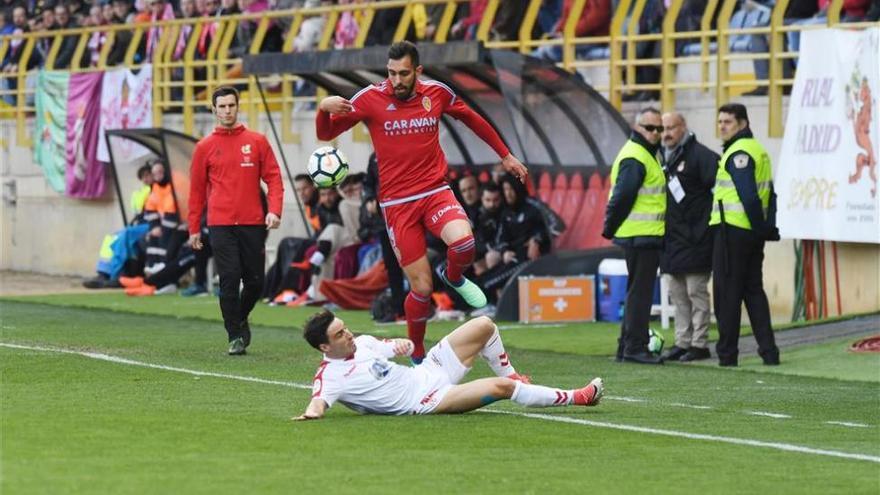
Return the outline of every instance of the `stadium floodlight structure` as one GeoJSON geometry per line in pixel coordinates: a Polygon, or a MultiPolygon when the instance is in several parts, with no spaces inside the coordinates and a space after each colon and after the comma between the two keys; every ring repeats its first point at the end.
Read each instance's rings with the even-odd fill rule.
{"type": "MultiPolygon", "coordinates": [[[[477,42],[452,42],[443,44],[418,44],[425,77],[444,83],[494,127],[514,154],[536,172],[548,168],[554,171],[578,169],[584,174],[598,169],[604,176],[630,130],[618,111],[578,76],[567,72],[550,63],[511,51],[487,49],[477,42]]],[[[294,53],[267,53],[244,56],[243,74],[255,76],[261,92],[260,76],[294,74],[340,96],[350,97],[363,87],[386,79],[387,46],[373,46],[368,48],[294,53]]],[[[441,120],[441,143],[451,166],[477,167],[494,165],[498,160],[493,151],[465,126],[446,116],[441,120]]]]}

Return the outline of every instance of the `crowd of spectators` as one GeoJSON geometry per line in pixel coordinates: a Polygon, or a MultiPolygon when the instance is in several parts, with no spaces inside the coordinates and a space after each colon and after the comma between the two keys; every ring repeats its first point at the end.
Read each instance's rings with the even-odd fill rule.
{"type": "MultiPolygon", "coordinates": [[[[337,4],[377,2],[381,0],[0,0],[0,35],[108,25],[128,25],[180,18],[210,17],[337,4]]],[[[64,36],[53,65],[57,69],[94,66],[108,38],[107,31],[93,32],[81,60],[73,60],[79,36],[64,36]]],[[[574,0],[544,0],[531,34],[534,39],[560,38],[574,0]]],[[[616,4],[611,0],[588,0],[576,24],[576,37],[606,36],[616,4]]],[[[499,4],[489,35],[493,40],[516,40],[519,36],[520,28],[529,0],[505,0],[499,4]]],[[[27,62],[21,60],[24,44],[19,38],[12,41],[0,66],[0,73],[15,74],[23,63],[28,70],[43,66],[52,47],[51,38],[40,39],[27,62]]],[[[459,5],[447,39],[473,40],[489,0],[473,0],[459,5]]],[[[414,5],[408,39],[416,41],[433,39],[444,12],[446,4],[414,5]]],[[[784,16],[786,24],[806,25],[825,22],[830,0],[790,0],[784,16]]],[[[382,45],[391,43],[404,8],[378,9],[365,39],[367,45],[382,45]]],[[[346,11],[337,18],[332,45],[338,49],[352,47],[360,35],[361,11],[346,11]]],[[[734,18],[746,28],[767,25],[770,16],[760,14],[772,10],[774,0],[741,0],[734,18]]],[[[292,44],[295,52],[316,49],[327,22],[326,15],[305,18],[292,44]]],[[[640,34],[659,33],[670,0],[647,0],[636,27],[640,34]]],[[[841,16],[844,22],[879,20],[880,0],[845,0],[841,16]]],[[[685,0],[675,25],[678,32],[699,30],[708,0],[685,0]]],[[[282,18],[272,22],[260,49],[264,52],[276,52],[282,49],[291,18],[282,18]]],[[[257,21],[239,22],[229,53],[236,58],[248,52],[257,27],[257,21]]],[[[132,31],[118,30],[108,53],[107,66],[115,66],[123,62],[132,40],[132,31]]],[[[162,27],[151,27],[142,38],[134,57],[135,64],[151,59],[162,33],[162,27]]],[[[743,43],[731,49],[761,54],[769,50],[766,35],[742,35],[743,43]]],[[[196,59],[205,59],[217,29],[217,23],[210,23],[201,30],[195,52],[196,59]]],[[[609,49],[605,43],[582,43],[577,46],[576,57],[586,59],[607,58],[609,49]]],[[[641,84],[657,83],[660,79],[660,65],[640,64],[636,70],[636,82],[641,84]]],[[[188,24],[180,30],[171,53],[172,60],[180,60],[194,30],[188,24]]],[[[659,58],[660,42],[643,40],[635,45],[637,58],[659,58]]],[[[540,46],[532,55],[552,61],[561,61],[561,45],[540,46]]],[[[700,38],[676,40],[677,55],[690,54],[700,38]]],[[[637,91],[624,95],[624,99],[643,101],[658,98],[657,91],[637,91]]],[[[767,59],[754,61],[756,80],[766,80],[768,72],[767,59]]],[[[800,32],[787,32],[786,49],[797,52],[800,32]]],[[[13,90],[16,80],[0,76],[0,90],[13,90]]],[[[300,81],[296,94],[307,95],[314,89],[300,81]]],[[[785,74],[789,78],[796,65],[796,60],[786,61],[785,74]]],[[[766,94],[766,87],[761,87],[754,94],[766,94]]]]}

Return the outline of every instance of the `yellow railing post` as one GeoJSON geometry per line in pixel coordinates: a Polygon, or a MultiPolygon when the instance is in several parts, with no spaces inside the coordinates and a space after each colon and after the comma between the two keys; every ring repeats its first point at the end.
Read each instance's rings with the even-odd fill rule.
{"type": "Polygon", "coordinates": [[[729,77],[729,61],[728,57],[729,49],[729,26],[731,17],[738,0],[723,0],[722,6],[718,16],[717,23],[718,30],[717,41],[716,92],[716,108],[729,102],[730,94],[729,89],[726,84],[729,77]]]}
{"type": "Polygon", "coordinates": [[[586,0],[574,0],[563,28],[562,65],[566,71],[573,72],[572,65],[575,59],[575,47],[572,40],[576,37],[576,28],[585,4],[586,0]]]}
{"type": "Polygon", "coordinates": [[[494,22],[495,17],[499,4],[499,0],[488,0],[482,19],[477,29],[476,35],[476,39],[485,43],[489,40],[490,32],[494,22]]]}
{"type": "Polygon", "coordinates": [[[783,34],[780,30],[783,24],[783,19],[789,0],[778,0],[772,11],[770,26],[769,43],[769,81],[768,94],[769,98],[768,105],[768,136],[773,137],[781,137],[783,133],[782,110],[783,87],[780,82],[784,77],[783,64],[788,63],[788,59],[782,58],[781,55],[784,51],[784,43],[783,34]]]}
{"type": "Polygon", "coordinates": [[[630,13],[630,17],[628,25],[628,30],[625,36],[627,43],[626,85],[629,86],[636,84],[636,69],[638,36],[639,24],[640,18],[647,0],[637,0],[630,13]]]}
{"type": "MultiPolygon", "coordinates": [[[[710,47],[711,39],[709,34],[714,16],[719,0],[708,0],[705,11],[702,16],[700,25],[701,33],[700,39],[701,45],[701,81],[704,85],[708,85],[709,81],[710,63],[710,47]]],[[[708,86],[704,86],[704,91],[708,91],[708,86]]]]}
{"type": "Polygon", "coordinates": [[[446,4],[435,34],[434,43],[445,43],[454,20],[458,5],[455,1],[450,0],[446,2],[446,4]]]}
{"type": "Polygon", "coordinates": [[[827,26],[832,27],[840,23],[840,14],[843,4],[843,0],[831,0],[831,1],[827,8],[827,26]]]}
{"type": "Polygon", "coordinates": [[[183,106],[182,110],[183,120],[183,131],[188,134],[192,135],[194,128],[194,103],[195,97],[194,84],[195,80],[194,67],[195,54],[203,28],[205,28],[206,21],[201,19],[193,24],[185,50],[183,58],[183,106]]]}
{"type": "Polygon", "coordinates": [[[533,50],[531,45],[533,29],[542,5],[542,0],[530,0],[529,4],[524,15],[518,34],[520,44],[519,49],[520,53],[527,55],[533,50]]]}
{"type": "Polygon", "coordinates": [[[661,108],[665,111],[669,111],[675,108],[675,91],[669,87],[675,81],[676,67],[673,61],[676,55],[676,40],[672,35],[676,30],[676,22],[680,12],[684,0],[672,0],[663,20],[661,50],[661,108]]]}
{"type": "Polygon", "coordinates": [[[621,62],[623,51],[622,43],[626,40],[623,36],[623,26],[627,16],[632,0],[620,0],[618,7],[613,15],[609,32],[610,37],[609,48],[610,55],[609,58],[609,100],[614,107],[620,110],[622,103],[622,71],[621,62]]]}
{"type": "Polygon", "coordinates": [[[18,68],[16,107],[17,125],[17,145],[30,147],[33,143],[32,134],[27,131],[26,123],[27,111],[26,97],[27,67],[27,63],[30,59],[37,41],[37,37],[29,36],[23,41],[26,43],[22,50],[22,54],[18,68]]]}
{"type": "Polygon", "coordinates": [[[392,40],[396,42],[404,40],[409,29],[410,24],[412,20],[412,5],[408,2],[401,15],[400,20],[397,27],[392,40]]]}

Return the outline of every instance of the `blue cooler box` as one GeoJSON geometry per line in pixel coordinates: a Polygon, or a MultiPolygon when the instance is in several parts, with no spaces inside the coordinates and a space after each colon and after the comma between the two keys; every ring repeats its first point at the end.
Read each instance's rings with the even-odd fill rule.
{"type": "MultiPolygon", "coordinates": [[[[598,321],[606,321],[617,322],[622,320],[626,295],[628,274],[625,259],[604,259],[599,263],[597,274],[597,293],[598,321]]],[[[659,277],[655,281],[653,303],[658,305],[660,301],[659,290],[659,277]]]]}

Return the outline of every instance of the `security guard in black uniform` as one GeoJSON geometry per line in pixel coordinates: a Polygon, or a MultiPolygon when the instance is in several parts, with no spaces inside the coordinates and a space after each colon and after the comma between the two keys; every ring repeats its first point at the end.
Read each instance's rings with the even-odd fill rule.
{"type": "Polygon", "coordinates": [[[666,187],[666,178],[658,159],[658,147],[663,129],[661,114],[655,108],[646,108],[638,114],[630,139],[623,146],[612,165],[610,180],[613,185],[607,207],[602,235],[624,249],[628,275],[624,314],[618,346],[617,360],[645,364],[662,364],[663,360],[648,353],[649,332],[648,327],[655,283],[665,231],[666,187]]]}
{"type": "Polygon", "coordinates": [[[771,163],[766,150],[754,137],[750,129],[746,107],[740,104],[728,104],[720,107],[718,115],[718,129],[723,142],[724,153],[719,164],[713,196],[713,208],[709,223],[714,231],[713,258],[713,285],[714,307],[720,335],[716,348],[720,366],[737,366],[741,316],[741,304],[745,302],[760,355],[766,365],[778,365],[780,360],[771,324],[768,300],[763,288],[762,271],[765,241],[780,240],[776,223],[776,196],[773,188],[771,163]]]}

